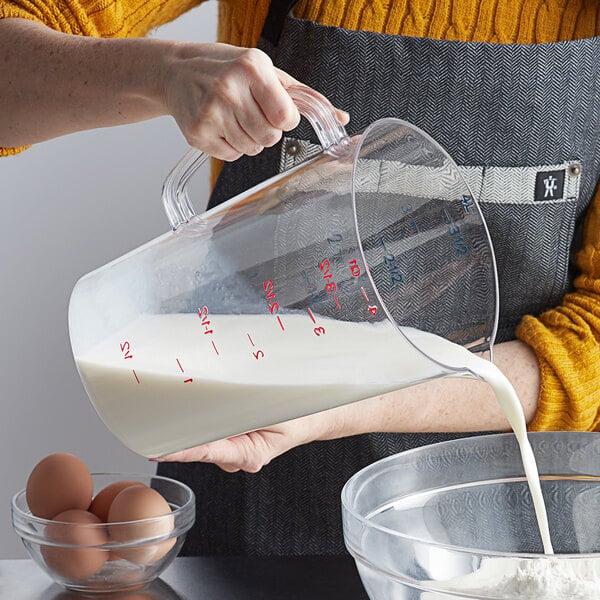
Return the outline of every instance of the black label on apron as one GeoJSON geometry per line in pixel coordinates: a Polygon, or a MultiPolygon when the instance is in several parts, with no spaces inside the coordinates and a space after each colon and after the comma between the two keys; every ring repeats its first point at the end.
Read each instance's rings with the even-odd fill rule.
{"type": "Polygon", "coordinates": [[[561,199],[563,198],[565,171],[561,170],[559,171],[552,171],[538,172],[536,176],[534,201],[543,201],[561,199]]]}

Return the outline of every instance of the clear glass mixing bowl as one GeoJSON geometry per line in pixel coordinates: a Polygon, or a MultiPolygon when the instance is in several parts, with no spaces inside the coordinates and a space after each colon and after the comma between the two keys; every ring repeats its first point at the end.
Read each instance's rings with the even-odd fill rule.
{"type": "Polygon", "coordinates": [[[376,462],[357,473],[348,481],[342,492],[343,527],[346,546],[355,559],[364,586],[372,600],[418,599],[423,600],[454,600],[461,598],[493,600],[590,599],[600,597],[600,433],[564,432],[542,432],[529,435],[538,464],[555,555],[551,557],[542,554],[542,544],[516,440],[513,434],[488,435],[445,442],[401,453],[376,462]]]}

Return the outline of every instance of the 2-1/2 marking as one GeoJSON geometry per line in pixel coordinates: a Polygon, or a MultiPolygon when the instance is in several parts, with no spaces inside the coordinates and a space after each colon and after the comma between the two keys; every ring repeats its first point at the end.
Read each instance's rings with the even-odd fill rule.
{"type": "Polygon", "coordinates": [[[270,313],[273,314],[281,309],[280,308],[279,303],[275,302],[276,293],[275,295],[273,282],[270,278],[269,280],[263,283],[263,287],[266,294],[266,299],[268,302],[270,313]]]}
{"type": "MultiPolygon", "coordinates": [[[[269,279],[269,280],[263,282],[263,288],[266,294],[265,297],[268,303],[269,309],[271,314],[279,313],[280,307],[279,303],[275,301],[276,293],[275,295],[273,280],[269,279]]],[[[281,317],[277,314],[277,319],[279,324],[282,331],[286,331],[285,330],[281,317]]]]}
{"type": "Polygon", "coordinates": [[[388,250],[383,237],[380,238],[380,243],[383,249],[386,254],[383,257],[383,261],[388,270],[390,274],[391,283],[402,283],[403,277],[398,266],[396,262],[396,258],[392,252],[388,250]]]}

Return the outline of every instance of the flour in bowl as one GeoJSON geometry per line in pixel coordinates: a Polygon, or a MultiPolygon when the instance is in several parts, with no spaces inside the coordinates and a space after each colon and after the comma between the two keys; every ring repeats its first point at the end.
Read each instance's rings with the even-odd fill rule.
{"type": "MultiPolygon", "coordinates": [[[[490,558],[483,561],[480,568],[471,574],[460,576],[444,582],[443,591],[450,593],[458,593],[469,594],[469,597],[494,598],[501,598],[505,600],[596,600],[600,595],[600,559],[579,557],[569,558],[550,557],[538,559],[490,558]]],[[[456,597],[437,592],[422,595],[423,600],[448,600],[456,597]]]]}

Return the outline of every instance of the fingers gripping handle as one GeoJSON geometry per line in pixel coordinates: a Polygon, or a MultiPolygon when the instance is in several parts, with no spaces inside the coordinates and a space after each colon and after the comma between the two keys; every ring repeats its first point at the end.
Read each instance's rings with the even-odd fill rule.
{"type": "MultiPolygon", "coordinates": [[[[320,95],[309,88],[302,86],[291,86],[287,91],[297,107],[301,115],[307,119],[315,131],[324,150],[333,151],[337,148],[345,146],[348,138],[344,127],[337,119],[333,106],[320,95]]],[[[162,196],[164,208],[170,223],[174,230],[184,223],[188,222],[196,214],[187,194],[187,184],[194,173],[210,157],[197,149],[190,149],[167,176],[163,185],[162,196]]]]}

